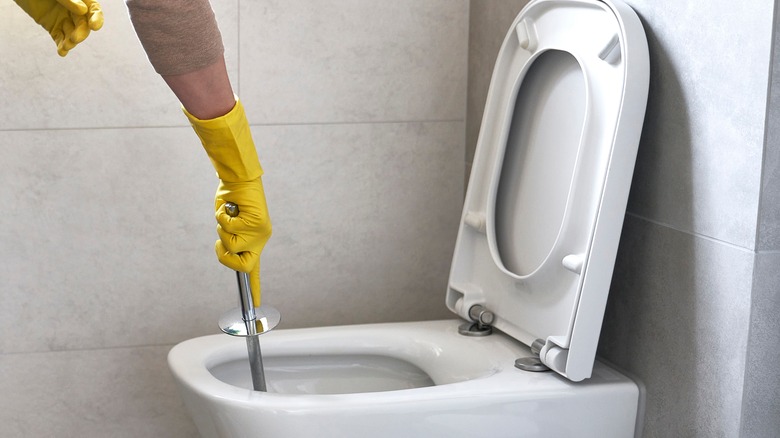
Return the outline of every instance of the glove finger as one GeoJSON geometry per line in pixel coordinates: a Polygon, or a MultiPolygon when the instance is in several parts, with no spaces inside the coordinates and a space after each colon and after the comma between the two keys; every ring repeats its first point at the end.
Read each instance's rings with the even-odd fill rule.
{"type": "Polygon", "coordinates": [[[74,16],[73,19],[74,24],[74,28],[69,37],[74,46],[83,41],[89,36],[90,30],[85,16],[74,16]]]}
{"type": "Polygon", "coordinates": [[[260,261],[258,257],[258,262],[252,270],[249,275],[250,281],[250,287],[252,294],[253,303],[254,307],[260,307],[261,303],[261,298],[260,271],[260,261]]]}
{"type": "Polygon", "coordinates": [[[88,8],[87,14],[89,23],[89,27],[92,31],[96,31],[102,28],[104,22],[104,18],[101,5],[97,1],[91,0],[84,0],[88,8]]]}
{"type": "Polygon", "coordinates": [[[258,236],[245,233],[234,234],[227,231],[220,225],[216,225],[217,233],[226,250],[234,254],[255,249],[264,244],[258,236]]]}
{"type": "Polygon", "coordinates": [[[87,13],[88,9],[87,5],[83,1],[79,0],[57,0],[57,2],[71,13],[79,15],[83,15],[87,13]]]}
{"type": "Polygon", "coordinates": [[[60,46],[57,48],[60,50],[64,50],[66,53],[71,50],[77,45],[71,41],[67,38],[65,38],[62,42],[60,46]]]}
{"type": "Polygon", "coordinates": [[[58,44],[58,48],[63,50],[68,51],[75,47],[77,43],[75,43],[70,39],[75,29],[75,26],[72,20],[68,19],[62,21],[61,28],[63,37],[62,41],[58,44]]]}
{"type": "Polygon", "coordinates": [[[65,37],[59,29],[56,30],[52,30],[50,34],[56,45],[58,54],[62,57],[66,57],[68,50],[63,48],[63,44],[65,37]]]}
{"type": "Polygon", "coordinates": [[[224,265],[234,270],[244,272],[251,272],[254,267],[259,261],[259,254],[251,251],[246,251],[238,253],[231,253],[223,245],[221,240],[217,240],[215,244],[215,250],[218,260],[224,265]]]}

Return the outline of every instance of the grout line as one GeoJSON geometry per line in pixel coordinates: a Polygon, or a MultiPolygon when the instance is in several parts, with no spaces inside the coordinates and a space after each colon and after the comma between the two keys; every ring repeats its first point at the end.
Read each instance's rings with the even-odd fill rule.
{"type": "Polygon", "coordinates": [[[774,126],[771,122],[771,110],[773,102],[773,78],[780,73],[775,68],[777,45],[777,39],[775,36],[778,31],[777,24],[778,11],[776,6],[773,12],[771,39],[769,54],[770,55],[767,74],[767,79],[766,95],[764,109],[764,127],[761,154],[761,164],[759,174],[758,201],[757,209],[758,213],[756,220],[756,228],[754,244],[758,248],[761,235],[761,229],[764,221],[761,213],[766,201],[764,194],[764,180],[768,171],[766,170],[768,152],[774,126]]]}
{"type": "MultiPolygon", "coordinates": [[[[370,125],[395,124],[441,123],[465,122],[463,119],[424,119],[422,120],[396,120],[374,121],[347,121],[325,122],[291,122],[269,123],[250,123],[250,126],[268,127],[301,126],[327,126],[370,125]]],[[[162,125],[140,126],[113,126],[91,127],[63,127],[41,128],[20,128],[0,129],[0,132],[22,132],[57,131],[81,131],[104,130],[145,129],[190,128],[186,123],[181,125],[162,125]]]]}
{"type": "Polygon", "coordinates": [[[183,124],[181,125],[166,125],[144,126],[113,126],[91,127],[62,127],[40,128],[22,128],[0,129],[0,132],[35,132],[58,131],[87,131],[110,130],[144,129],[155,129],[162,128],[160,129],[175,128],[186,128],[190,125],[183,124]]]}
{"type": "Polygon", "coordinates": [[[349,122],[345,121],[333,122],[317,122],[299,123],[295,122],[267,123],[250,123],[251,126],[266,126],[270,127],[277,126],[317,126],[340,125],[363,125],[386,124],[406,124],[429,123],[442,123],[465,122],[465,119],[424,119],[422,120],[395,120],[373,121],[361,121],[349,122]]]}
{"type": "Polygon", "coordinates": [[[757,253],[757,250],[742,246],[710,236],[688,230],[681,229],[670,224],[652,219],[633,213],[627,211],[626,215],[648,222],[652,224],[673,230],[696,238],[700,238],[715,243],[722,244],[735,249],[752,253],[757,253]]]}
{"type": "Polygon", "coordinates": [[[0,356],[27,355],[32,354],[70,353],[85,352],[94,352],[108,350],[122,350],[144,348],[172,347],[183,341],[159,344],[135,345],[117,346],[95,347],[87,348],[85,347],[69,349],[67,348],[51,350],[16,351],[6,352],[0,353],[0,356]]]}

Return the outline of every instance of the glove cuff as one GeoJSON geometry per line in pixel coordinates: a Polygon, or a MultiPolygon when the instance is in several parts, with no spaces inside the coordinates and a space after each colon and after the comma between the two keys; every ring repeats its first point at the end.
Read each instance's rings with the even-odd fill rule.
{"type": "Polygon", "coordinates": [[[189,120],[195,132],[200,139],[220,179],[227,182],[243,182],[257,179],[263,174],[244,109],[240,101],[236,97],[236,103],[233,109],[223,116],[208,120],[201,120],[190,114],[186,109],[182,109],[189,120]]]}

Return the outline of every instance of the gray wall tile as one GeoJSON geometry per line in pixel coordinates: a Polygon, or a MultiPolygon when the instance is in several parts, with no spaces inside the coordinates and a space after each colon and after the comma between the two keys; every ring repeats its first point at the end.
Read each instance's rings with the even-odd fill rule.
{"type": "Polygon", "coordinates": [[[748,438],[769,438],[776,437],[780,428],[780,374],[776,371],[780,358],[780,298],[780,252],[757,254],[754,269],[750,334],[746,359],[741,436],[748,438]]]}
{"type": "MultiPolygon", "coordinates": [[[[57,57],[49,37],[12,3],[0,3],[0,56],[14,61],[12,67],[0,69],[0,198],[8,207],[0,220],[0,250],[3,305],[0,311],[0,422],[11,435],[44,436],[54,429],[61,436],[193,436],[195,432],[175,393],[163,359],[168,348],[135,346],[172,344],[184,339],[217,332],[216,322],[221,312],[236,305],[234,275],[214,260],[213,193],[217,179],[174,97],[151,68],[133,32],[122,2],[103,2],[107,24],[63,60],[57,57]]],[[[214,0],[213,5],[222,30],[230,78],[254,122],[280,124],[252,127],[266,173],[265,181],[275,232],[263,255],[264,297],[283,311],[283,327],[426,319],[450,316],[442,303],[462,199],[468,2],[443,0],[388,2],[246,2],[214,0]]]]}
{"type": "Polygon", "coordinates": [[[646,438],[677,436],[693,437],[738,436],[742,398],[743,377],[749,327],[753,253],[708,239],[696,237],[628,215],[625,222],[600,344],[599,354],[636,375],[647,387],[647,404],[644,433],[646,438]]]}
{"type": "MultiPolygon", "coordinates": [[[[235,305],[234,281],[229,271],[217,263],[214,256],[213,192],[217,185],[213,170],[189,128],[109,130],[17,131],[0,135],[0,198],[15,206],[0,221],[0,278],[4,279],[4,305],[0,309],[0,331],[14,335],[0,337],[0,353],[169,343],[215,331],[219,314],[235,305]]],[[[264,179],[275,232],[262,257],[266,300],[283,310],[285,327],[421,319],[446,316],[443,298],[462,200],[463,122],[255,127],[254,133],[266,171],[264,179]]]]}
{"type": "MultiPolygon", "coordinates": [[[[93,34],[64,58],[57,57],[55,46],[46,32],[38,26],[12,2],[0,2],[0,58],[13,61],[13,67],[0,69],[0,129],[83,128],[106,127],[169,126],[188,126],[176,98],[150,66],[130,23],[124,3],[120,1],[101,2],[107,19],[103,28],[93,34]]],[[[212,2],[222,29],[226,50],[226,57],[232,82],[237,84],[237,0],[219,0],[212,2]]]]}
{"type": "Polygon", "coordinates": [[[463,168],[463,122],[440,122],[430,123],[291,126],[287,127],[257,127],[254,133],[264,145],[265,180],[275,233],[263,255],[265,297],[282,311],[284,324],[304,326],[365,322],[414,320],[449,316],[443,302],[461,207],[464,186],[458,177],[463,168]]]}
{"type": "Polygon", "coordinates": [[[0,352],[38,351],[171,343],[197,333],[213,333],[219,312],[235,304],[230,273],[215,262],[213,246],[216,235],[212,209],[217,180],[208,159],[189,128],[10,131],[0,136],[0,199],[14,206],[0,220],[0,276],[3,280],[4,307],[0,308],[0,332],[11,334],[0,338],[0,352]]]}
{"type": "MultiPolygon", "coordinates": [[[[759,212],[757,240],[757,250],[762,251],[780,251],[780,141],[779,132],[773,132],[768,135],[765,150],[761,189],[761,200],[759,212]]],[[[780,116],[780,111],[774,108],[780,107],[780,99],[772,106],[768,119],[775,119],[780,116]],[[777,116],[771,115],[777,112],[777,116]]]]}
{"type": "Polygon", "coordinates": [[[771,77],[766,121],[767,125],[764,149],[764,159],[762,171],[761,198],[759,217],[759,227],[757,235],[757,250],[762,251],[780,251],[780,245],[780,32],[776,31],[780,28],[780,14],[776,14],[773,53],[773,62],[771,68],[771,77]]]}
{"type": "Polygon", "coordinates": [[[472,164],[492,73],[500,47],[513,21],[522,8],[527,4],[529,0],[482,0],[471,1],[469,21],[469,42],[467,124],[466,133],[466,162],[472,164]]]}
{"type": "Polygon", "coordinates": [[[464,120],[465,106],[468,2],[464,0],[339,1],[263,0],[241,3],[241,92],[246,102],[250,120],[254,123],[300,123],[431,120],[464,120]]]}
{"type": "Polygon", "coordinates": [[[117,438],[158,437],[181,438],[197,436],[197,430],[187,415],[167,366],[168,346],[72,351],[67,352],[0,355],[0,421],[3,437],[113,437],[117,438]]]}
{"type": "Polygon", "coordinates": [[[756,217],[763,142],[772,24],[773,1],[767,0],[752,3],[750,8],[735,8],[731,2],[683,2],[628,0],[641,17],[648,37],[651,59],[651,80],[648,107],[629,206],[631,212],[680,229],[711,237],[750,249],[755,247],[756,217]],[[721,28],[727,22],[729,29],[751,29],[747,32],[712,31],[721,28]]]}

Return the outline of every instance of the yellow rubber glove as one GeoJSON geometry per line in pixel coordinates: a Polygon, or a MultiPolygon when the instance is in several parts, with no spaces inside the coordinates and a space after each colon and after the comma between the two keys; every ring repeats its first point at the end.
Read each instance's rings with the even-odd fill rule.
{"type": "Polygon", "coordinates": [[[271,234],[271,222],[269,217],[261,178],[263,171],[259,162],[249,126],[243,107],[237,98],[234,108],[226,115],[211,120],[201,120],[184,111],[203,145],[220,179],[215,198],[215,207],[217,224],[217,232],[220,238],[215,245],[217,257],[221,263],[235,270],[249,273],[254,306],[258,307],[261,303],[260,272],[260,255],[271,234]],[[225,202],[232,202],[239,206],[239,215],[231,218],[225,211],[225,202]]]}
{"type": "Polygon", "coordinates": [[[100,4],[94,0],[14,0],[18,5],[50,34],[57,46],[58,54],[63,57],[78,44],[86,39],[91,31],[97,31],[102,27],[104,19],[100,4]]]}

